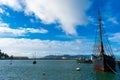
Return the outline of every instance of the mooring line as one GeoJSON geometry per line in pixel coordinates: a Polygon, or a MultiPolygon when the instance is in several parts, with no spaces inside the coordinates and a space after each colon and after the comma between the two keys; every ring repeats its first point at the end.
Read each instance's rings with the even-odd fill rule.
{"type": "Polygon", "coordinates": [[[110,65],[106,63],[109,68],[110,68],[113,73],[117,74],[115,70],[114,70],[109,66],[110,65]]]}

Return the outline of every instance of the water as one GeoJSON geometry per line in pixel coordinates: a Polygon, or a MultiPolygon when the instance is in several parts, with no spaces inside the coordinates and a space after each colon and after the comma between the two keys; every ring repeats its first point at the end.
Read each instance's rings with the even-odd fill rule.
{"type": "Polygon", "coordinates": [[[106,72],[102,72],[94,70],[93,71],[92,64],[79,64],[75,62],[77,61],[73,60],[41,60],[37,61],[37,64],[32,64],[32,60],[14,60],[11,66],[10,63],[12,61],[6,60],[1,60],[0,63],[0,80],[120,80],[120,72],[116,72],[118,73],[116,74],[106,72]],[[76,68],[79,67],[82,69],[80,71],[76,71],[76,68]]]}

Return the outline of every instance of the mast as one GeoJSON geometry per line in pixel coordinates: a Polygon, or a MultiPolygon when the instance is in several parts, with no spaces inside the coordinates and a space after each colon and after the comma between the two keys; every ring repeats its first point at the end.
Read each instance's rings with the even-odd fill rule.
{"type": "Polygon", "coordinates": [[[102,34],[102,25],[100,13],[100,10],[98,8],[98,18],[99,28],[100,32],[99,30],[100,34],[99,32],[100,36],[100,55],[103,55],[104,53],[103,45],[102,34]]]}

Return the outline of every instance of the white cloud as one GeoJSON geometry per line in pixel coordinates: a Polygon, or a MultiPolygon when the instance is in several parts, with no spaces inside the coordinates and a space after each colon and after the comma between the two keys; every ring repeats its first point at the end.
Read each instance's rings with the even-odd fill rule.
{"type": "Polygon", "coordinates": [[[25,31],[24,30],[16,29],[12,29],[8,27],[0,27],[0,35],[3,36],[20,36],[25,34],[25,31]]]}
{"type": "Polygon", "coordinates": [[[22,38],[24,39],[10,38],[0,38],[0,45],[1,43],[0,48],[1,50],[9,54],[9,55],[24,56],[28,56],[30,57],[34,55],[32,54],[36,52],[38,57],[40,56],[40,57],[42,56],[55,54],[59,55],[66,54],[89,54],[91,52],[91,48],[90,48],[88,48],[88,44],[89,46],[90,47],[90,45],[92,46],[90,41],[86,40],[82,40],[68,41],[63,42],[61,41],[53,41],[47,40],[31,39],[26,39],[22,38]]]}
{"type": "Polygon", "coordinates": [[[114,24],[119,24],[119,23],[115,17],[112,17],[108,18],[108,21],[112,22],[114,24]]]}
{"type": "Polygon", "coordinates": [[[1,7],[0,9],[0,13],[3,14],[4,12],[4,11],[1,7]]]}
{"type": "Polygon", "coordinates": [[[0,0],[0,5],[6,5],[11,8],[17,11],[20,10],[22,10],[22,7],[19,1],[21,0],[11,0],[13,1],[9,0],[0,0]]]}
{"type": "Polygon", "coordinates": [[[10,16],[10,14],[4,10],[5,9],[0,8],[0,14],[5,14],[6,16],[10,16]]]}
{"type": "Polygon", "coordinates": [[[116,43],[120,44],[120,33],[116,33],[112,34],[112,35],[109,39],[113,42],[118,42],[116,43]]]}
{"type": "Polygon", "coordinates": [[[23,28],[13,29],[8,26],[10,25],[6,23],[0,22],[0,35],[4,37],[5,36],[23,36],[27,34],[28,33],[39,33],[43,34],[49,32],[45,29],[41,28],[41,29],[27,28],[23,28]]]}
{"type": "Polygon", "coordinates": [[[6,23],[4,23],[0,21],[0,27],[8,27],[10,26],[6,23]]]}
{"type": "Polygon", "coordinates": [[[75,30],[76,25],[86,25],[88,21],[86,20],[88,19],[86,15],[86,12],[88,8],[89,8],[91,4],[90,0],[11,0],[13,1],[7,0],[0,0],[1,5],[6,5],[12,8],[17,11],[19,11],[24,10],[25,14],[29,15],[34,14],[37,18],[41,19],[41,21],[45,24],[49,24],[59,22],[61,27],[63,30],[64,31],[68,34],[77,34],[76,29],[75,30]],[[24,8],[23,6],[24,4],[24,8]]]}
{"type": "Polygon", "coordinates": [[[47,30],[42,28],[40,29],[28,28],[21,28],[19,29],[24,30],[27,34],[27,32],[34,33],[47,33],[49,31],[47,30]]]}
{"type": "Polygon", "coordinates": [[[43,23],[47,23],[47,24],[51,23],[55,23],[57,20],[61,25],[62,29],[68,34],[76,34],[75,26],[78,25],[85,25],[87,22],[87,18],[85,12],[90,6],[90,2],[87,0],[50,0],[52,1],[44,0],[25,0],[26,9],[25,10],[26,14],[28,14],[28,15],[32,13],[33,13],[37,16],[36,17],[40,18],[43,22],[43,23]]]}

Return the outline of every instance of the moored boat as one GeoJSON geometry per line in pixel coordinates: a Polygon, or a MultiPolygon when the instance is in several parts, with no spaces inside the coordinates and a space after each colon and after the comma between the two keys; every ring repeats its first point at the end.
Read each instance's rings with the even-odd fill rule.
{"type": "Polygon", "coordinates": [[[98,9],[98,17],[99,29],[98,33],[99,35],[98,34],[96,41],[95,39],[95,43],[93,51],[93,63],[94,69],[102,71],[110,71],[115,72],[116,71],[115,68],[116,65],[114,56],[111,48],[109,44],[109,42],[106,35],[105,36],[105,32],[103,32],[103,29],[100,15],[100,11],[98,9]]]}

